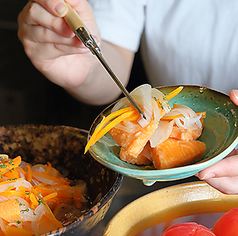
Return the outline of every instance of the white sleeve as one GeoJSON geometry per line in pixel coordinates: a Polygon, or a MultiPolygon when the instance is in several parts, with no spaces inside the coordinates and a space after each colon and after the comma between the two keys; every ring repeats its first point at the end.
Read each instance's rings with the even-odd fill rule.
{"type": "Polygon", "coordinates": [[[135,52],[138,50],[144,26],[144,10],[146,4],[146,0],[88,0],[92,7],[94,11],[95,17],[101,33],[102,39],[109,42],[130,50],[135,52]]]}

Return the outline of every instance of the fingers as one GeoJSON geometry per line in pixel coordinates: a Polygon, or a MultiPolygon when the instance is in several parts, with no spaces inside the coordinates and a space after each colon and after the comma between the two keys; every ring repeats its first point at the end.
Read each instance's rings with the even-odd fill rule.
{"type": "MultiPolygon", "coordinates": [[[[19,25],[18,36],[22,42],[25,47],[26,41],[30,42],[28,41],[43,43],[51,43],[67,45],[68,46],[83,47],[82,43],[77,39],[72,31],[66,23],[62,17],[58,17],[55,12],[57,8],[56,5],[62,3],[62,0],[36,0],[32,1],[29,1],[23,10],[19,15],[18,20],[19,25]],[[65,38],[71,38],[69,40],[65,38]]],[[[96,24],[92,10],[90,6],[87,1],[83,0],[68,0],[69,3],[73,5],[83,13],[80,14],[87,16],[84,21],[88,20],[87,24],[92,30],[95,34],[97,39],[100,40],[100,34],[96,24]]],[[[64,0],[63,4],[65,4],[64,0]]]]}
{"type": "Polygon", "coordinates": [[[203,170],[196,175],[199,179],[206,181],[208,184],[222,192],[228,194],[238,194],[238,152],[237,150],[233,150],[233,152],[226,158],[203,170]],[[229,156],[232,155],[234,156],[229,156]]]}
{"type": "Polygon", "coordinates": [[[232,101],[237,105],[238,105],[238,90],[231,90],[229,94],[232,101]]]}
{"type": "Polygon", "coordinates": [[[206,180],[210,178],[229,177],[231,177],[238,176],[238,159],[237,150],[235,150],[229,155],[235,154],[235,155],[228,157],[203,170],[197,174],[197,178],[198,177],[203,180],[206,180]]]}
{"type": "Polygon", "coordinates": [[[213,178],[205,180],[206,182],[214,188],[225,194],[238,194],[238,177],[231,177],[233,178],[227,177],[223,177],[221,178],[213,178]]]}
{"type": "Polygon", "coordinates": [[[44,8],[49,12],[54,15],[60,17],[61,17],[65,16],[68,10],[67,6],[64,0],[34,0],[30,1],[42,6],[44,8]]]}
{"type": "Polygon", "coordinates": [[[19,37],[21,40],[21,36],[24,35],[24,37],[27,31],[33,35],[35,35],[26,27],[36,26],[40,26],[44,28],[46,28],[62,36],[69,37],[73,37],[73,33],[67,25],[65,21],[60,17],[57,17],[53,15],[48,11],[36,2],[32,2],[30,1],[19,15],[18,19],[19,25],[19,29],[20,33],[19,37]]]}

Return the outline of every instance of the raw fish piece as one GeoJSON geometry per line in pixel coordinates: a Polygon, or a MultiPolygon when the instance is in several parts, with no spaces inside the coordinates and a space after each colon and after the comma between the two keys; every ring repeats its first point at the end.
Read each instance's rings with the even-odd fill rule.
{"type": "Polygon", "coordinates": [[[165,169],[182,166],[195,162],[201,159],[202,155],[203,156],[206,149],[206,144],[198,140],[186,141],[177,140],[172,138],[168,138],[168,139],[154,148],[153,148],[151,153],[152,155],[152,160],[154,165],[156,169],[165,169]]]}

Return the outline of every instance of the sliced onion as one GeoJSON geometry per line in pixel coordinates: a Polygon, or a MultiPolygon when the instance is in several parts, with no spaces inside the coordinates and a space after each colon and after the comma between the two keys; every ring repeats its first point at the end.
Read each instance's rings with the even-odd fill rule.
{"type": "MultiPolygon", "coordinates": [[[[33,166],[32,165],[32,169],[31,167],[32,171],[34,171],[40,173],[45,173],[46,170],[48,166],[46,165],[41,164],[37,164],[33,166]]],[[[49,175],[53,177],[59,177],[60,175],[59,171],[58,171],[53,167],[51,167],[49,173],[46,173],[49,175]]]]}
{"type": "Polygon", "coordinates": [[[37,220],[32,222],[31,225],[32,225],[32,229],[35,233],[37,235],[46,234],[46,233],[54,230],[57,228],[62,227],[62,224],[57,220],[52,221],[44,216],[48,213],[51,217],[52,215],[44,204],[40,204],[34,211],[37,217],[37,220]]]}
{"type": "Polygon", "coordinates": [[[134,133],[135,131],[135,124],[133,122],[129,121],[124,122],[124,121],[120,123],[115,126],[115,128],[116,128],[125,132],[130,133],[134,133]]]}
{"type": "Polygon", "coordinates": [[[167,139],[170,135],[171,134],[174,122],[173,120],[171,121],[163,121],[161,120],[157,128],[150,139],[150,144],[153,149],[155,147],[167,139]]]}
{"type": "Polygon", "coordinates": [[[31,222],[32,230],[36,233],[38,233],[40,229],[38,228],[40,227],[39,223],[41,218],[46,212],[49,213],[49,212],[45,205],[43,204],[39,204],[41,205],[38,205],[34,211],[36,218],[36,220],[31,222]]]}
{"type": "Polygon", "coordinates": [[[164,117],[168,117],[180,115],[182,114],[184,116],[179,118],[174,119],[175,122],[177,126],[186,129],[193,129],[202,128],[202,124],[200,118],[201,120],[201,115],[197,115],[192,109],[184,105],[179,105],[178,107],[174,108],[172,108],[170,112],[164,115],[164,117]]]}
{"type": "MultiPolygon", "coordinates": [[[[136,100],[137,103],[142,106],[147,121],[150,121],[152,117],[152,105],[151,90],[151,86],[149,84],[145,84],[138,87],[131,92],[131,94],[135,96],[135,95],[139,97],[136,100]]],[[[143,119],[142,117],[141,119],[143,119]]]]}
{"type": "Polygon", "coordinates": [[[5,191],[11,186],[13,186],[17,188],[17,187],[22,186],[27,188],[30,189],[32,188],[32,186],[29,182],[22,178],[23,179],[18,179],[15,181],[9,181],[9,183],[7,183],[3,184],[3,181],[0,185],[0,192],[4,192],[5,191]]]}
{"type": "Polygon", "coordinates": [[[37,175],[33,173],[32,172],[32,176],[37,180],[43,183],[51,185],[55,185],[58,184],[58,183],[46,177],[37,175]]]}
{"type": "MultiPolygon", "coordinates": [[[[127,104],[128,106],[130,102],[129,101],[125,96],[124,98],[120,99],[114,106],[111,111],[112,112],[114,112],[122,108],[123,107],[127,106],[127,104]]],[[[136,99],[135,96],[134,99],[136,99]]]]}
{"type": "Polygon", "coordinates": [[[200,118],[201,120],[201,115],[198,116],[193,118],[187,117],[177,118],[176,117],[175,122],[177,126],[185,129],[198,129],[202,128],[202,124],[200,118]]]}
{"type": "Polygon", "coordinates": [[[152,97],[157,99],[161,103],[162,107],[165,111],[165,113],[166,113],[170,112],[171,108],[168,100],[164,94],[162,92],[155,88],[154,87],[151,91],[152,97]]]}
{"type": "Polygon", "coordinates": [[[24,199],[20,197],[16,196],[9,196],[8,199],[17,199],[19,203],[20,213],[21,221],[25,222],[26,221],[33,221],[37,220],[37,218],[35,214],[34,213],[34,212],[30,207],[29,203],[24,199]]]}
{"type": "Polygon", "coordinates": [[[153,99],[152,100],[152,105],[154,113],[154,120],[157,122],[159,122],[161,114],[160,116],[160,112],[161,113],[156,101],[153,99]]]}
{"type": "Polygon", "coordinates": [[[45,169],[43,164],[37,164],[33,166],[32,165],[32,169],[31,167],[32,171],[35,171],[39,173],[45,173],[45,169]]]}
{"type": "MultiPolygon", "coordinates": [[[[132,97],[133,97],[137,104],[143,108],[143,111],[146,117],[146,121],[144,118],[139,119],[138,123],[143,127],[151,120],[152,116],[152,110],[151,87],[149,84],[145,84],[136,88],[130,93],[132,97]]],[[[127,98],[121,98],[118,103],[113,107],[112,112],[113,112],[121,108],[126,105],[129,105],[130,103],[127,98]]]]}

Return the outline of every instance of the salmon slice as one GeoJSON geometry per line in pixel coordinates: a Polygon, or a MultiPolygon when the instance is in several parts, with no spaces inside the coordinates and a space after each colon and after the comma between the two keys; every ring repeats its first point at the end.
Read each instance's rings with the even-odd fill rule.
{"type": "Polygon", "coordinates": [[[179,127],[176,125],[174,125],[171,133],[169,137],[185,141],[194,140],[195,140],[200,137],[203,129],[204,122],[202,118],[201,119],[202,126],[201,128],[193,129],[186,129],[179,127]]]}
{"type": "Polygon", "coordinates": [[[151,159],[151,150],[149,142],[148,141],[141,153],[136,157],[131,156],[126,150],[125,148],[121,148],[120,153],[120,159],[128,163],[140,165],[149,165],[151,162],[150,157],[151,159]]]}
{"type": "Polygon", "coordinates": [[[129,155],[133,157],[137,157],[142,151],[148,140],[150,139],[158,125],[158,122],[154,121],[154,119],[151,119],[149,123],[145,127],[141,127],[138,123],[137,121],[123,121],[118,125],[122,126],[122,129],[117,126],[113,127],[109,132],[109,133],[114,140],[123,148],[127,151],[129,155]]]}
{"type": "Polygon", "coordinates": [[[197,140],[187,141],[178,140],[171,138],[169,138],[151,150],[151,155],[153,163],[156,169],[165,169],[182,166],[195,162],[201,159],[201,158],[204,154],[206,148],[206,144],[202,142],[197,140]]]}
{"type": "Polygon", "coordinates": [[[200,136],[202,132],[202,128],[192,129],[184,129],[180,127],[179,127],[176,125],[174,125],[171,133],[169,137],[171,138],[175,138],[176,139],[185,141],[196,140],[199,136],[200,138],[200,136]]]}

